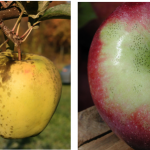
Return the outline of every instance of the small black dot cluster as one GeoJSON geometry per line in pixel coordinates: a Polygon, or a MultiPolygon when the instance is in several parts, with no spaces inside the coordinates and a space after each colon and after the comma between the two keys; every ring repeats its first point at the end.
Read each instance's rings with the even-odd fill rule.
{"type": "Polygon", "coordinates": [[[135,35],[133,38],[132,45],[130,45],[130,49],[134,54],[133,64],[135,65],[135,70],[138,74],[139,73],[143,72],[144,69],[145,71],[150,73],[150,49],[147,42],[146,43],[147,39],[142,35],[135,35]]]}
{"type": "Polygon", "coordinates": [[[119,31],[123,30],[122,29],[122,25],[120,23],[114,22],[113,23],[109,23],[108,27],[107,25],[107,31],[106,29],[104,34],[107,39],[112,39],[116,37],[120,37],[119,33],[118,35],[119,31]]]}
{"type": "Polygon", "coordinates": [[[136,82],[135,80],[135,83],[133,85],[133,91],[137,93],[141,92],[142,90],[142,84],[135,84],[136,82]]]}

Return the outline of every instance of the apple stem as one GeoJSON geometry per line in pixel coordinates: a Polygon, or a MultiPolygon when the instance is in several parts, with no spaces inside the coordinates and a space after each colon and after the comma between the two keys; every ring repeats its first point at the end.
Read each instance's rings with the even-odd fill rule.
{"type": "Polygon", "coordinates": [[[21,53],[20,44],[17,49],[18,49],[18,60],[21,61],[21,53]]]}

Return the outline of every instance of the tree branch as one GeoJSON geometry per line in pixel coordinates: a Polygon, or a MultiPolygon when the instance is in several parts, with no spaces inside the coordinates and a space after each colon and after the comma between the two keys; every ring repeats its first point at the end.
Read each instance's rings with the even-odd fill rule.
{"type": "MultiPolygon", "coordinates": [[[[12,7],[7,9],[1,10],[0,11],[0,20],[3,19],[1,20],[6,20],[11,19],[18,18],[20,14],[20,12],[19,8],[15,7],[12,7]]],[[[23,17],[26,17],[28,15],[23,15],[23,17]]]]}

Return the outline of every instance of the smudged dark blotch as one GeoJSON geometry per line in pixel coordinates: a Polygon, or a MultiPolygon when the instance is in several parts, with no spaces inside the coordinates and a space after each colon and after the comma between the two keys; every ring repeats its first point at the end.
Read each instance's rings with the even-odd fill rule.
{"type": "Polygon", "coordinates": [[[9,79],[10,81],[11,76],[10,72],[9,72],[11,68],[11,65],[15,64],[15,60],[14,60],[10,57],[7,58],[9,59],[6,63],[6,65],[2,65],[0,66],[0,70],[3,70],[1,74],[0,72],[0,76],[2,77],[2,83],[7,82],[9,79]]]}

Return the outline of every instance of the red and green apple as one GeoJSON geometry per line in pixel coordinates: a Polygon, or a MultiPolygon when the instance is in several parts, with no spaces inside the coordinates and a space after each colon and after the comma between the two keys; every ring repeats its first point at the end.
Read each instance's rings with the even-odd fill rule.
{"type": "Polygon", "coordinates": [[[127,2],[117,8],[102,24],[97,31],[93,39],[90,49],[88,63],[88,75],[90,88],[92,97],[95,104],[101,116],[104,120],[109,126],[116,135],[122,139],[129,145],[133,148],[137,150],[150,150],[150,2],[127,2]]]}

